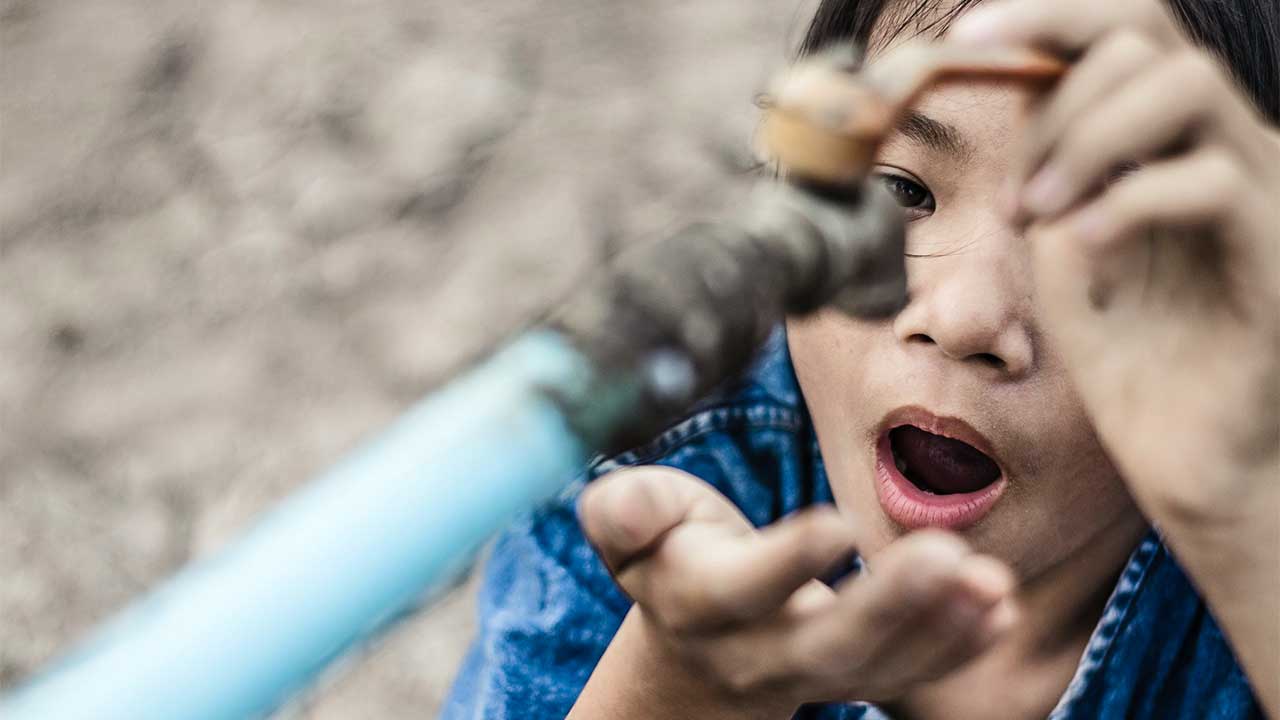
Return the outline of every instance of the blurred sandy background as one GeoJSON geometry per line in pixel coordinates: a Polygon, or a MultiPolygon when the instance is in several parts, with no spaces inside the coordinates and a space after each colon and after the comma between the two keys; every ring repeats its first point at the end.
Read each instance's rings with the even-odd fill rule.
{"type": "MultiPolygon", "coordinates": [[[[642,241],[740,197],[754,118],[751,99],[798,38],[811,5],[800,0],[544,0],[537,2],[407,0],[0,0],[0,687],[11,687],[113,610],[194,556],[215,548],[275,498],[329,463],[463,363],[535,315],[625,242],[642,241]]],[[[329,682],[288,715],[311,718],[431,718],[472,629],[471,594],[465,591],[403,629],[354,669],[329,682]]]]}

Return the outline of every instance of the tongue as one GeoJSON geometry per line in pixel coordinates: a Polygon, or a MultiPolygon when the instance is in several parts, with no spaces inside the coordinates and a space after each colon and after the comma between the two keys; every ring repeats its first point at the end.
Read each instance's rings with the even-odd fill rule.
{"type": "Polygon", "coordinates": [[[912,426],[902,426],[891,431],[890,436],[893,451],[905,462],[907,478],[924,489],[937,494],[948,494],[974,492],[994,482],[999,476],[1000,470],[986,454],[963,442],[933,434],[912,426]]]}

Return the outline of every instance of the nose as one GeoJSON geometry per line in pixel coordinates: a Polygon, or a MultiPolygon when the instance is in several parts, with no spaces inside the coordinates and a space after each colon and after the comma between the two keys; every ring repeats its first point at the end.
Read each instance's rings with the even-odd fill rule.
{"type": "Polygon", "coordinates": [[[1032,328],[1032,303],[1027,279],[1030,268],[1019,268],[1017,259],[1003,253],[961,253],[956,255],[913,259],[909,261],[909,302],[894,320],[893,329],[898,341],[914,348],[936,350],[951,361],[995,369],[1008,380],[1024,377],[1035,364],[1032,328]]]}

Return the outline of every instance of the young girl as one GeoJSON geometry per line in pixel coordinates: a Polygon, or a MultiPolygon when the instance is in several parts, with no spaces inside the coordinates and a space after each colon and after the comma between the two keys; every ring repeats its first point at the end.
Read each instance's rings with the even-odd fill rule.
{"type": "Polygon", "coordinates": [[[480,632],[443,714],[447,718],[1037,718],[1245,718],[1280,714],[1280,132],[1280,11],[1272,0],[999,0],[970,10],[971,1],[825,0],[810,29],[803,52],[850,40],[867,49],[867,61],[913,36],[947,34],[946,42],[1035,45],[1071,60],[1071,71],[1046,95],[1006,85],[954,85],[933,90],[917,104],[879,154],[877,174],[908,216],[909,303],[891,320],[867,323],[830,311],[788,320],[748,376],[646,446],[598,465],[581,496],[530,518],[499,541],[482,591],[480,632]]]}

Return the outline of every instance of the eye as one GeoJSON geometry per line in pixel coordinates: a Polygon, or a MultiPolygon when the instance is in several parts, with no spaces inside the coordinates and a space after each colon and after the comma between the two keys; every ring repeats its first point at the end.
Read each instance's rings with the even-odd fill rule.
{"type": "Polygon", "coordinates": [[[936,208],[935,200],[930,191],[918,182],[903,175],[882,171],[875,174],[894,198],[906,211],[908,221],[924,217],[932,213],[936,208]]]}

